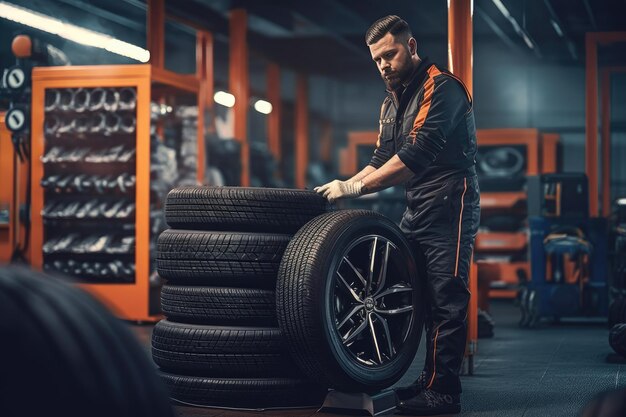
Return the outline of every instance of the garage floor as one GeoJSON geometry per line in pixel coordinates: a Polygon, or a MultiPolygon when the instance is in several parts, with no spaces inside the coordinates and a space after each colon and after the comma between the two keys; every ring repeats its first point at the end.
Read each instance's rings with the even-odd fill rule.
{"type": "MultiPolygon", "coordinates": [[[[462,397],[463,416],[531,417],[536,416],[575,416],[594,394],[604,390],[620,387],[626,389],[626,364],[607,363],[606,358],[611,351],[608,342],[608,331],[605,324],[582,322],[568,322],[557,325],[546,324],[537,330],[522,330],[517,327],[518,309],[511,302],[500,301],[492,303],[492,314],[496,322],[495,337],[491,339],[479,339],[479,351],[475,365],[475,375],[462,377],[464,390],[462,397]]],[[[317,414],[315,409],[250,412],[184,407],[176,406],[177,415],[181,417],[205,417],[282,416],[286,417],[331,416],[331,414],[317,414]]],[[[412,367],[400,384],[411,382],[422,366],[424,353],[421,349],[412,367]]],[[[142,326],[135,328],[142,341],[149,347],[150,327],[142,326]]]]}

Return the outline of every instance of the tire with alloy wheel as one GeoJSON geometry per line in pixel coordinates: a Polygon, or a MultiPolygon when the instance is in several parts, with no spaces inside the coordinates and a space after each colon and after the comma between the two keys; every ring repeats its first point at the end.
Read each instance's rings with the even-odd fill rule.
{"type": "Polygon", "coordinates": [[[247,231],[283,233],[294,233],[309,220],[327,211],[328,201],[313,191],[288,189],[249,187],[219,187],[205,186],[203,187],[182,187],[171,190],[166,199],[165,207],[166,221],[170,227],[181,229],[208,230],[247,231]]]}
{"type": "Polygon", "coordinates": [[[392,385],[400,379],[413,360],[420,341],[423,321],[421,290],[418,280],[416,263],[410,245],[396,225],[382,215],[366,210],[343,210],[318,216],[301,228],[288,245],[280,265],[277,284],[277,314],[280,328],[284,335],[291,355],[305,374],[322,385],[349,392],[375,392],[392,385]]]}

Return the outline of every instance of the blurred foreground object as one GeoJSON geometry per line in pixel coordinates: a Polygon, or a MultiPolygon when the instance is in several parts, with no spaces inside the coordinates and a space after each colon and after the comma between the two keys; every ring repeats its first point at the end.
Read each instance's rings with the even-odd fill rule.
{"type": "Polygon", "coordinates": [[[0,416],[38,416],[42,415],[135,417],[139,416],[162,417],[173,416],[167,393],[155,374],[154,367],[129,330],[89,295],[51,276],[24,268],[6,267],[0,269],[0,330],[3,342],[0,346],[0,355],[4,362],[0,380],[0,416]]]}

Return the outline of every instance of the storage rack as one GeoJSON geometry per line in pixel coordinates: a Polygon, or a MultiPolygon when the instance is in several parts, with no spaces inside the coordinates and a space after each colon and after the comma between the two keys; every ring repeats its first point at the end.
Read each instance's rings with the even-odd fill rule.
{"type": "Polygon", "coordinates": [[[530,265],[527,255],[528,248],[527,215],[527,194],[525,186],[525,176],[556,172],[558,163],[557,150],[559,138],[557,134],[542,134],[536,129],[485,129],[477,131],[479,151],[481,147],[508,147],[513,146],[523,148],[525,153],[524,177],[517,179],[522,182],[507,188],[505,181],[501,181],[503,189],[488,191],[481,189],[481,225],[486,224],[491,217],[502,215],[514,215],[519,218],[521,227],[517,230],[495,232],[482,225],[477,235],[475,247],[479,279],[491,282],[490,297],[512,298],[516,296],[520,274],[530,280],[530,265]],[[514,256],[514,261],[508,258],[514,256]]]}
{"type": "MultiPolygon", "coordinates": [[[[30,262],[34,267],[60,269],[79,278],[79,285],[99,298],[121,318],[139,321],[154,321],[160,312],[158,304],[159,286],[150,283],[151,272],[150,245],[156,234],[151,233],[151,209],[161,205],[152,190],[151,165],[151,102],[178,95],[194,95],[200,114],[203,110],[199,94],[201,82],[194,77],[168,74],[149,65],[125,65],[121,66],[87,66],[34,68],[32,78],[31,220],[30,262]],[[69,89],[92,92],[97,89],[119,94],[123,91],[136,93],[136,104],[131,108],[90,111],[65,109],[45,111],[46,95],[56,90],[65,92],[69,89]],[[95,217],[87,216],[80,219],[70,215],[72,227],[69,231],[63,215],[50,218],[50,209],[56,204],[82,207],[94,200],[115,215],[105,219],[94,209],[95,217]],[[125,117],[131,126],[133,118],[136,123],[124,132],[81,132],[86,117],[125,117]],[[115,264],[123,267],[96,277],[88,267],[96,262],[105,265],[115,264]],[[56,145],[72,158],[53,162],[51,151],[56,145]],[[89,236],[100,238],[100,248],[85,252],[89,236]],[[93,156],[102,155],[108,149],[113,157],[95,162],[93,156]],[[60,120],[62,125],[73,124],[54,133],[55,120],[60,120]],[[73,234],[80,250],[66,243],[73,234]],[[50,177],[56,175],[62,184],[51,184],[50,177]],[[122,150],[117,153],[110,150],[115,146],[122,150]]],[[[203,154],[203,128],[197,130],[198,157],[203,154]]],[[[203,163],[200,159],[197,166],[197,180],[204,178],[203,163]]]]}

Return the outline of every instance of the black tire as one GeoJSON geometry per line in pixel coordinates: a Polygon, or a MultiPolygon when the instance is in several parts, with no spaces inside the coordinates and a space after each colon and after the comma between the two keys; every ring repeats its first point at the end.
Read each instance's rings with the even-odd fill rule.
{"type": "MultiPolygon", "coordinates": [[[[375,392],[392,385],[400,379],[413,360],[420,341],[423,321],[420,289],[417,278],[417,267],[409,244],[397,226],[381,215],[367,210],[344,210],[322,215],[308,223],[295,235],[285,252],[278,275],[277,290],[277,314],[280,328],[286,338],[291,355],[306,376],[323,385],[350,392],[375,392]],[[390,263],[391,271],[386,281],[392,282],[406,278],[402,288],[410,288],[410,294],[403,293],[411,316],[400,316],[405,324],[388,326],[387,320],[370,318],[375,314],[363,299],[363,308],[370,308],[359,313],[363,318],[354,333],[360,335],[355,340],[347,336],[347,347],[343,344],[335,321],[339,315],[335,301],[342,297],[341,290],[335,291],[335,273],[347,266],[344,256],[350,248],[363,249],[364,253],[374,248],[379,238],[384,239],[396,246],[390,263]],[[373,345],[376,332],[376,324],[369,324],[375,330],[369,333],[371,339],[359,340],[366,321],[378,320],[378,327],[385,326],[402,332],[401,342],[394,353],[393,345],[388,348],[387,362],[382,358],[381,349],[377,351],[379,363],[363,364],[364,357],[349,349],[373,345]],[[364,237],[375,239],[371,246],[362,248],[356,244],[364,237]]],[[[385,283],[380,285],[382,272],[379,268],[377,290],[370,285],[370,291],[374,298],[385,283]]],[[[392,295],[388,295],[382,302],[392,304],[392,295]]],[[[346,311],[361,307],[348,306],[346,311]]],[[[349,285],[356,286],[358,282],[354,280],[349,285]]],[[[387,342],[394,338],[385,336],[387,342]]],[[[375,258],[380,255],[374,251],[375,258]]]]}
{"type": "Polygon", "coordinates": [[[260,376],[287,376],[295,374],[294,367],[286,351],[283,339],[278,328],[207,326],[177,323],[162,320],[155,326],[152,336],[152,353],[154,361],[164,370],[185,375],[203,375],[237,377],[260,376]]]}
{"type": "Polygon", "coordinates": [[[0,416],[64,415],[69,417],[88,416],[104,417],[113,416],[129,417],[140,416],[170,417],[174,415],[167,398],[167,391],[157,376],[153,365],[128,328],[111,315],[109,311],[87,294],[60,281],[49,275],[23,268],[0,268],[0,328],[2,332],[2,397],[7,400],[0,403],[0,416]]]}
{"type": "Polygon", "coordinates": [[[242,288],[170,285],[163,285],[161,292],[161,307],[164,314],[170,321],[204,324],[236,324],[277,326],[275,296],[275,291],[271,290],[242,288]]]}
{"type": "Polygon", "coordinates": [[[294,233],[303,225],[314,217],[327,211],[329,205],[325,199],[313,191],[304,190],[236,187],[182,187],[171,190],[167,196],[165,205],[166,221],[170,227],[182,229],[248,231],[283,233],[294,233]]]}
{"type": "Polygon", "coordinates": [[[171,398],[180,402],[187,404],[211,406],[226,406],[242,408],[277,407],[294,406],[303,407],[320,406],[326,394],[327,390],[305,380],[292,378],[247,378],[243,379],[229,378],[215,378],[188,376],[183,376],[162,372],[161,376],[165,384],[169,389],[171,398]]]}
{"type": "Polygon", "coordinates": [[[218,285],[243,285],[252,287],[263,286],[273,287],[282,255],[290,239],[290,235],[262,233],[221,232],[180,230],[167,229],[158,237],[157,269],[160,276],[172,282],[218,285]]]}
{"type": "Polygon", "coordinates": [[[626,323],[620,323],[622,324],[617,324],[612,327],[609,334],[609,343],[615,352],[623,357],[626,357],[626,323]]]}

